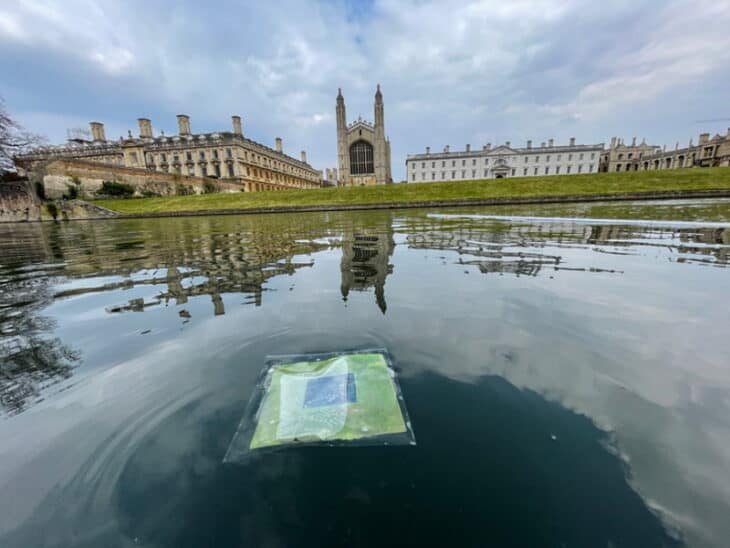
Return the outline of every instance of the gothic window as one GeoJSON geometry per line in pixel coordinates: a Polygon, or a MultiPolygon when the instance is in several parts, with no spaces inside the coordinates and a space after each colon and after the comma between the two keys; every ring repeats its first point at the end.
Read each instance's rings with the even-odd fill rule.
{"type": "Polygon", "coordinates": [[[549,173],[549,168],[547,165],[545,168],[545,175],[548,175],[549,173]]]}
{"type": "Polygon", "coordinates": [[[536,166],[534,169],[534,175],[538,175],[538,169],[536,166]]]}
{"type": "Polygon", "coordinates": [[[215,159],[218,159],[219,157],[218,150],[214,150],[213,153],[215,159]]]}
{"type": "Polygon", "coordinates": [[[515,168],[512,168],[511,173],[512,176],[514,176],[516,171],[515,168]]]}
{"type": "Polygon", "coordinates": [[[436,180],[436,174],[434,171],[432,174],[432,180],[436,180]]]}
{"type": "Polygon", "coordinates": [[[475,158],[474,160],[473,158],[472,165],[475,166],[477,162],[475,158]]]}
{"type": "Polygon", "coordinates": [[[229,177],[234,177],[234,169],[232,164],[228,164],[227,166],[228,174],[229,177]]]}
{"type": "Polygon", "coordinates": [[[205,160],[205,155],[204,151],[200,151],[199,154],[199,159],[201,160],[205,160]]]}
{"type": "Polygon", "coordinates": [[[165,153],[163,153],[162,156],[162,162],[165,163],[167,162],[167,158],[165,153]]]}
{"type": "Polygon", "coordinates": [[[527,168],[524,168],[523,173],[524,176],[527,176],[527,170],[528,172],[527,168]]]}
{"type": "Polygon", "coordinates": [[[374,173],[373,154],[373,146],[362,140],[361,140],[354,143],[350,148],[350,171],[352,175],[365,174],[370,174],[374,173]]]}
{"type": "Polygon", "coordinates": [[[456,178],[456,172],[454,171],[452,171],[452,180],[455,180],[456,178]]]}
{"type": "Polygon", "coordinates": [[[232,158],[232,152],[230,148],[227,148],[226,150],[226,154],[227,158],[232,158]]]}
{"type": "Polygon", "coordinates": [[[201,172],[203,177],[207,177],[208,173],[207,172],[207,165],[203,165],[201,168],[201,172]]]}
{"type": "Polygon", "coordinates": [[[220,178],[221,174],[220,167],[220,165],[216,164],[215,167],[215,173],[216,177],[220,178]]]}
{"type": "Polygon", "coordinates": [[[187,153],[186,151],[186,157],[188,161],[192,161],[192,154],[189,150],[187,153]]]}

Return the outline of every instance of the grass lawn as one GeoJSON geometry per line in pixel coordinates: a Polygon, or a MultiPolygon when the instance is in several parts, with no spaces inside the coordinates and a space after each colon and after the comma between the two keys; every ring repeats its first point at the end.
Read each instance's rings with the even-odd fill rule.
{"type": "Polygon", "coordinates": [[[495,198],[521,198],[530,197],[660,191],[719,190],[730,190],[730,168],[723,167],[641,172],[606,173],[557,176],[529,177],[436,183],[399,184],[368,187],[350,187],[270,192],[214,194],[152,198],[101,200],[93,202],[114,211],[128,214],[206,211],[233,209],[282,208],[302,206],[324,206],[410,203],[415,202],[473,200],[495,198]]]}

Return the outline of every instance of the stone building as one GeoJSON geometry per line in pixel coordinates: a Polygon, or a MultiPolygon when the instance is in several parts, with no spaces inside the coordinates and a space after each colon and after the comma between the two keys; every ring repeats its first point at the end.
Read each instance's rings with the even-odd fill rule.
{"type": "Polygon", "coordinates": [[[345,102],[340,89],[336,101],[337,143],[338,153],[339,183],[345,186],[357,186],[392,183],[391,173],[390,142],[385,136],[384,121],[384,105],[381,90],[378,84],[375,96],[374,109],[374,125],[360,118],[354,123],[347,125],[345,102]]]}
{"type": "Polygon", "coordinates": [[[492,148],[491,143],[487,144],[480,150],[472,150],[469,144],[461,151],[451,151],[448,144],[441,152],[432,153],[428,146],[425,153],[408,155],[406,161],[406,174],[408,182],[429,182],[539,176],[552,175],[567,175],[597,172],[604,144],[575,145],[575,139],[571,138],[568,145],[555,145],[553,139],[536,147],[532,147],[532,141],[528,140],[524,148],[512,147],[509,141],[502,145],[492,148]]]}
{"type": "Polygon", "coordinates": [[[178,134],[173,136],[154,135],[151,120],[144,118],[138,119],[139,134],[136,138],[129,132],[128,137],[115,140],[106,140],[104,125],[98,122],[90,122],[92,140],[70,139],[66,145],[39,148],[16,157],[16,163],[21,170],[31,170],[36,163],[59,159],[83,160],[110,165],[190,177],[223,179],[241,183],[244,190],[272,190],[318,188],[323,175],[307,163],[306,152],[302,151],[299,160],[283,153],[283,139],[276,137],[275,150],[244,137],[240,116],[232,116],[232,131],[194,134],[191,130],[189,115],[177,115],[178,134]]]}
{"type": "Polygon", "coordinates": [[[634,137],[631,146],[625,145],[622,140],[615,137],[611,139],[611,146],[604,154],[602,160],[602,171],[616,172],[627,171],[641,171],[684,168],[691,167],[730,167],[730,127],[725,135],[717,134],[711,138],[709,133],[700,134],[698,143],[694,145],[692,138],[686,147],[680,147],[678,141],[673,149],[668,150],[664,147],[648,145],[643,141],[638,146],[634,137]]]}

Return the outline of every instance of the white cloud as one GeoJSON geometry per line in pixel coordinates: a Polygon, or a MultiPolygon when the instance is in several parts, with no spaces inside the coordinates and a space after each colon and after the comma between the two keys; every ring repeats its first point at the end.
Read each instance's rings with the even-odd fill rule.
{"type": "MultiPolygon", "coordinates": [[[[174,131],[173,111],[191,113],[194,128],[220,127],[232,112],[242,114],[252,137],[268,144],[278,134],[295,149],[308,148],[310,161],[318,167],[335,165],[334,97],[340,85],[346,97],[349,118],[372,118],[372,99],[375,83],[382,83],[386,103],[386,130],[392,140],[394,172],[400,176],[405,153],[448,143],[513,140],[577,137],[583,141],[604,142],[619,125],[617,121],[644,123],[647,133],[669,141],[686,140],[697,128],[687,126],[687,102],[697,91],[697,81],[727,85],[730,62],[730,4],[716,3],[699,10],[686,0],[674,0],[658,5],[650,0],[616,1],[609,7],[579,0],[457,1],[377,0],[353,16],[344,2],[292,1],[236,5],[213,9],[194,3],[149,3],[133,0],[115,6],[96,0],[16,0],[0,10],[0,44],[25,44],[24,55],[53,56],[74,70],[83,69],[110,89],[119,83],[119,102],[114,112],[84,112],[85,117],[108,119],[113,124],[133,127],[136,116],[151,116],[156,127],[174,131]],[[670,127],[664,120],[678,120],[670,127]]],[[[68,112],[74,96],[49,96],[51,105],[20,105],[20,110],[68,112]]],[[[697,118],[713,118],[724,105],[694,102],[697,118]]],[[[92,93],[96,82],[79,83],[79,95],[92,93]]]]}

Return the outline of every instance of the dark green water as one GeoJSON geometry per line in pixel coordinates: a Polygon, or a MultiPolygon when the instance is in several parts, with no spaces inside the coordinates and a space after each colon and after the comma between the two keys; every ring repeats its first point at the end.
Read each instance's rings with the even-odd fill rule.
{"type": "Polygon", "coordinates": [[[34,225],[0,225],[0,546],[430,546],[728,546],[730,533],[730,201],[558,206],[135,220],[34,225]],[[319,352],[386,346],[393,357],[417,440],[416,447],[298,448],[261,456],[241,466],[221,463],[267,354],[319,352]]]}

